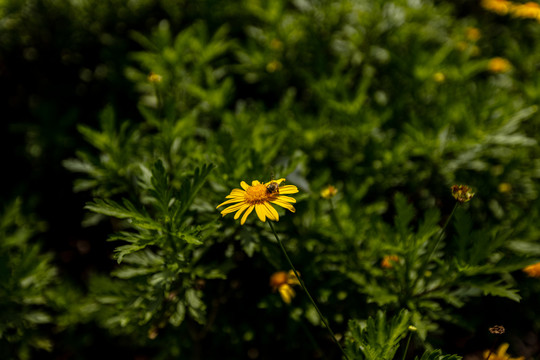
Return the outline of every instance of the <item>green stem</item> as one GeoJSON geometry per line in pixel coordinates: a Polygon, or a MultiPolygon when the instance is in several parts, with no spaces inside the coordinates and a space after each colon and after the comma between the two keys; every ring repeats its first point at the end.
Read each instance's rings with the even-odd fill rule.
{"type": "Polygon", "coordinates": [[[412,335],[412,331],[409,330],[409,335],[406,345],[406,347],[403,354],[402,360],[405,360],[408,350],[412,335]]]}
{"type": "Polygon", "coordinates": [[[300,277],[297,271],[289,257],[287,252],[283,244],[279,238],[277,234],[271,221],[269,219],[268,223],[271,228],[276,239],[291,268],[299,281],[301,286],[311,302],[315,308],[321,320],[326,327],[330,334],[333,340],[338,346],[346,359],[349,360],[349,358],[344,350],[336,338],[327,321],[322,314],[308,290],[303,281],[300,277]]]}
{"type": "Polygon", "coordinates": [[[414,293],[414,289],[421,276],[422,276],[426,269],[429,264],[429,262],[431,259],[444,235],[444,232],[450,221],[453,216],[454,213],[459,204],[460,203],[456,202],[451,212],[440,231],[436,242],[431,251],[428,257],[420,269],[410,289],[411,293],[414,293]]]}

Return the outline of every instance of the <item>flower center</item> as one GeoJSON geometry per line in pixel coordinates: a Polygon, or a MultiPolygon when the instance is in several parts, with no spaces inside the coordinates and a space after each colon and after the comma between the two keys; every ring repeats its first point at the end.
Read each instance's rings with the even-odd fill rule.
{"type": "Polygon", "coordinates": [[[266,186],[263,183],[258,185],[249,187],[246,191],[245,195],[244,200],[251,205],[260,204],[267,201],[274,199],[274,194],[268,193],[266,186]]]}

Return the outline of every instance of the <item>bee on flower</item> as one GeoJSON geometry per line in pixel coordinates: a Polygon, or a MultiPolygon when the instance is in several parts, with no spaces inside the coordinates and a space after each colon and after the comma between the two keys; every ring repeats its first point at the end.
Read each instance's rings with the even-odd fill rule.
{"type": "Polygon", "coordinates": [[[289,270],[289,272],[282,271],[276,272],[271,276],[270,281],[270,285],[275,293],[275,290],[279,292],[282,299],[285,303],[290,304],[292,299],[295,295],[295,290],[291,287],[295,285],[300,285],[299,279],[295,275],[293,270],[289,270]]]}
{"type": "Polygon", "coordinates": [[[465,185],[455,185],[451,186],[452,195],[458,202],[462,203],[470,201],[473,197],[474,197],[475,193],[473,193],[471,188],[465,185]]]}
{"type": "Polygon", "coordinates": [[[243,225],[248,217],[254,209],[259,219],[264,223],[267,218],[273,221],[279,221],[279,216],[277,212],[271,204],[278,205],[294,213],[295,209],[290,203],[296,203],[296,199],[285,195],[293,194],[298,192],[298,188],[293,185],[287,185],[281,186],[281,183],[285,181],[285,178],[274,180],[266,183],[262,183],[256,180],[252,181],[251,186],[243,181],[240,184],[243,189],[233,189],[230,194],[226,196],[227,200],[216,207],[216,209],[225,205],[233,204],[221,211],[222,216],[235,212],[234,218],[236,221],[242,214],[241,225],[243,225]]]}

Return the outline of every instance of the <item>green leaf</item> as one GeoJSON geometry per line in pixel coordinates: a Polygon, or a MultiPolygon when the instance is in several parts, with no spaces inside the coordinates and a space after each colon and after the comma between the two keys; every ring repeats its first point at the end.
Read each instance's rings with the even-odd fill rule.
{"type": "Polygon", "coordinates": [[[457,355],[443,355],[441,350],[434,350],[432,351],[427,351],[423,354],[421,358],[415,357],[415,360],[460,360],[463,358],[457,355]]]}
{"type": "Polygon", "coordinates": [[[484,295],[489,295],[502,297],[510,299],[520,303],[521,297],[518,293],[518,289],[512,289],[510,284],[506,284],[501,281],[496,282],[492,283],[478,284],[469,284],[474,288],[481,289],[484,295]]]}
{"type": "Polygon", "coordinates": [[[396,215],[394,219],[394,223],[397,230],[400,235],[401,241],[404,242],[408,239],[408,237],[410,230],[409,226],[411,222],[415,215],[413,206],[408,203],[404,195],[398,192],[395,196],[395,201],[396,215]]]}
{"type": "Polygon", "coordinates": [[[403,339],[408,332],[408,328],[410,324],[411,315],[407,310],[403,310],[389,321],[386,320],[386,312],[378,311],[375,318],[370,317],[365,325],[358,321],[354,320],[349,321],[349,328],[352,335],[352,339],[347,347],[355,354],[363,355],[366,360],[392,360],[399,347],[400,340],[403,339]]]}
{"type": "Polygon", "coordinates": [[[112,200],[108,199],[95,199],[94,202],[86,203],[85,209],[101,214],[114,217],[121,219],[129,219],[130,223],[134,225],[145,229],[162,230],[161,224],[153,220],[148,214],[139,212],[135,206],[130,201],[126,199],[123,200],[123,206],[112,200]]]}
{"type": "Polygon", "coordinates": [[[170,317],[169,322],[174,326],[180,326],[184,319],[185,318],[186,310],[185,304],[181,301],[179,301],[176,307],[176,309],[172,316],[170,317]]]}

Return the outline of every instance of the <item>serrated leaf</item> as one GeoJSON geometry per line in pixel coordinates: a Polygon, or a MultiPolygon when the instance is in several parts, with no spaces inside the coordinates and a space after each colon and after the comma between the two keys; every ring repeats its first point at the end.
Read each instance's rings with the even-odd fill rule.
{"type": "Polygon", "coordinates": [[[518,293],[518,289],[512,289],[511,285],[502,283],[502,280],[494,283],[478,284],[471,284],[471,287],[481,289],[484,295],[489,295],[502,297],[510,299],[520,303],[521,297],[518,293]]]}
{"type": "Polygon", "coordinates": [[[352,336],[352,340],[349,344],[348,348],[354,353],[360,353],[364,356],[366,360],[392,360],[399,346],[400,340],[407,334],[410,323],[411,314],[407,310],[403,310],[389,321],[387,321],[385,312],[378,311],[375,318],[370,317],[365,325],[360,322],[352,320],[348,323],[352,336]]]}
{"type": "Polygon", "coordinates": [[[432,351],[427,351],[423,354],[421,358],[415,357],[415,360],[460,360],[463,358],[457,355],[443,355],[441,350],[434,350],[432,351]]]}

